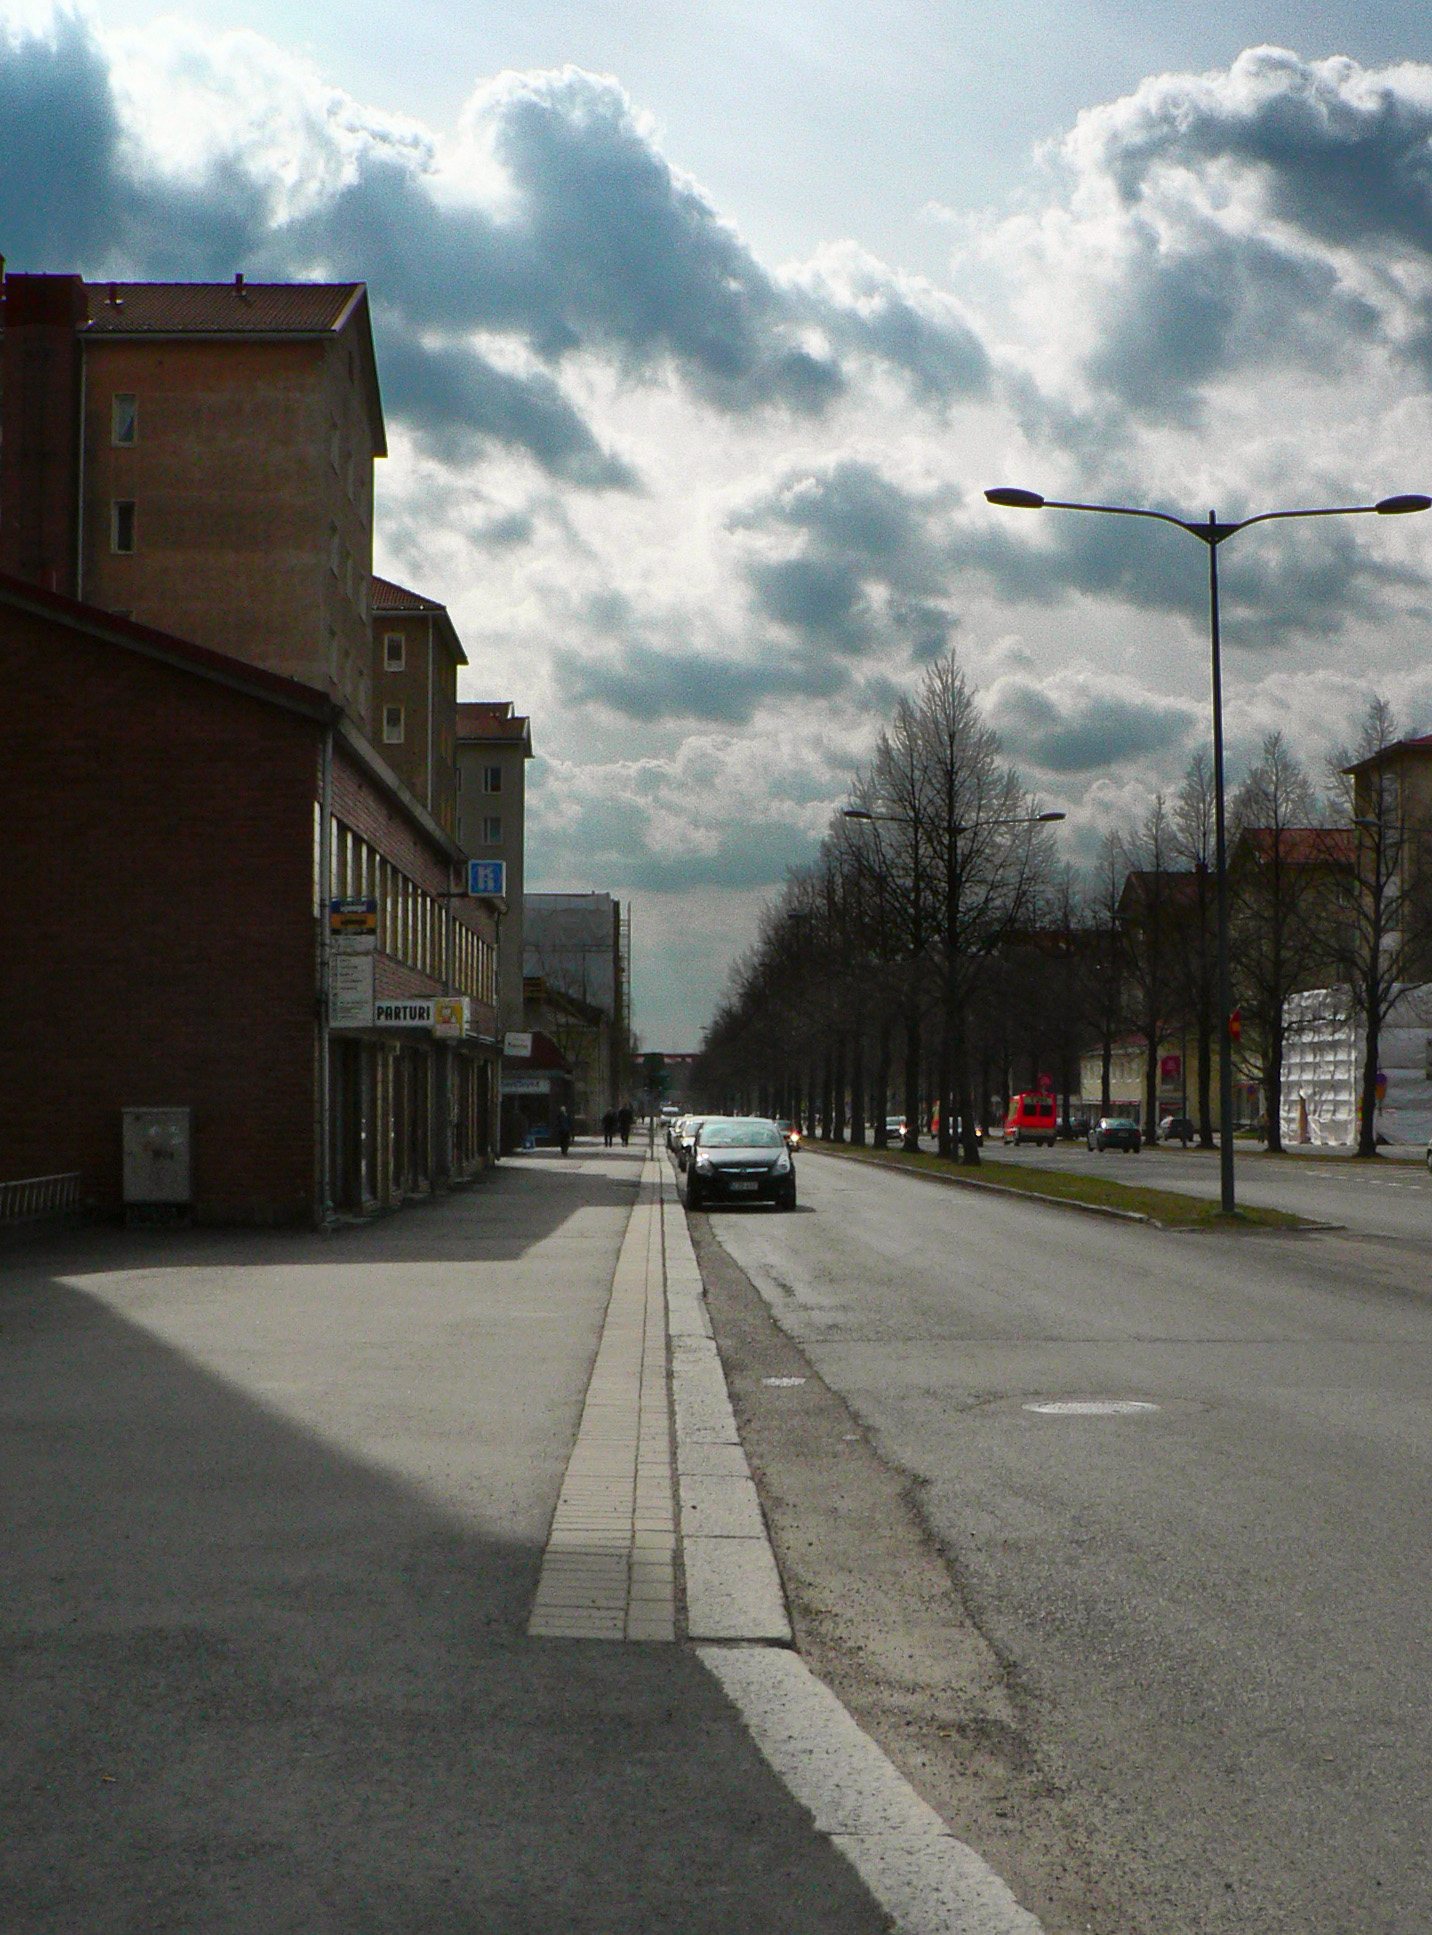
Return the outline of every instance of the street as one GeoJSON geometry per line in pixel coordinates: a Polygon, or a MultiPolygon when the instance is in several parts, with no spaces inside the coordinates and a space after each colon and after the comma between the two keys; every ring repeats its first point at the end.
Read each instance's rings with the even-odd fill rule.
{"type": "MultiPolygon", "coordinates": [[[[801,1213],[719,1210],[695,1220],[709,1287],[720,1274],[713,1238],[755,1286],[789,1341],[779,1369],[809,1383],[735,1379],[789,1590],[807,1603],[810,1644],[840,1612],[814,1527],[799,1523],[798,1421],[821,1401],[816,1378],[847,1404],[859,1431],[828,1414],[823,1497],[858,1516],[876,1479],[849,1461],[864,1433],[885,1469],[913,1479],[915,1505],[1008,1689],[1015,1731],[994,1831],[1047,1836],[1054,1808],[1086,1866],[1098,1927],[1144,1931],[1414,1931],[1432,1926],[1432,1643],[1427,1616],[1432,1558],[1426,1503],[1432,1484],[1432,1298],[1424,1244],[1407,1240],[1432,1191],[1417,1170],[1378,1171],[1409,1189],[1358,1209],[1353,1178],[1298,1177],[1328,1195],[1322,1213],[1335,1221],[1395,1221],[1399,1235],[1175,1235],[946,1187],[807,1152],[800,1160],[801,1213]],[[1016,1778],[1026,1748],[1039,1778],[1016,1778]]],[[[928,1788],[959,1787],[960,1723],[920,1740],[928,1788]]],[[[756,1356],[734,1292],[708,1289],[723,1350],[756,1356]]],[[[1089,1158],[1123,1175],[1209,1158],[1089,1158]]],[[[871,1719],[899,1701],[869,1684],[871,1719]]]]}

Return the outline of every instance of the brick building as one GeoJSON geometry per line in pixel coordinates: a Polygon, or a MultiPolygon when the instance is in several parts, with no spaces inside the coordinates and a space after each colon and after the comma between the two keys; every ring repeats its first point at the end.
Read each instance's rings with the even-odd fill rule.
{"type": "Polygon", "coordinates": [[[391,773],[326,693],[9,578],[0,578],[0,816],[16,836],[0,847],[0,880],[11,943],[0,955],[0,1176],[80,1170],[86,1197],[108,1211],[120,1206],[120,1110],[177,1106],[192,1110],[193,1213],[198,1220],[297,1223],[396,1202],[476,1171],[491,1159],[496,1128],[495,932],[490,908],[450,894],[461,878],[462,852],[391,773]],[[330,1029],[329,898],[351,893],[373,903],[373,946],[366,954],[370,1004],[330,1029]],[[463,1034],[439,1041],[423,1010],[447,994],[463,995],[463,1034]],[[385,1000],[421,1017],[379,1025],[385,1000]]]}
{"type": "Polygon", "coordinates": [[[477,858],[501,860],[505,865],[506,903],[499,935],[500,1022],[503,1032],[523,1029],[525,830],[525,764],[533,755],[530,718],[515,714],[512,702],[460,703],[456,708],[457,839],[467,852],[477,858]]]}
{"type": "Polygon", "coordinates": [[[120,1110],[162,1090],[193,1111],[196,1216],[281,1222],[388,1204],[480,1169],[497,1151],[496,903],[465,898],[465,854],[456,841],[453,707],[461,647],[441,607],[391,586],[393,628],[423,634],[423,730],[378,750],[373,742],[372,463],[386,445],[364,286],[87,284],[74,275],[6,278],[0,358],[0,626],[7,905],[45,944],[10,951],[0,1015],[0,1064],[12,1106],[0,1140],[0,1176],[79,1166],[96,1201],[117,1202],[120,1110]],[[97,932],[80,878],[95,880],[110,926],[97,932]],[[45,1053],[24,1018],[44,1017],[45,1053]]]}
{"type": "Polygon", "coordinates": [[[383,756],[450,835],[457,832],[456,787],[457,671],[469,662],[444,605],[374,575],[371,594],[374,740],[381,743],[383,756]]]}
{"type": "Polygon", "coordinates": [[[321,285],[87,283],[77,275],[6,276],[0,390],[5,443],[0,478],[0,570],[306,682],[338,698],[366,731],[372,731],[369,617],[373,511],[372,465],[386,445],[366,294],[362,284],[321,285]]]}

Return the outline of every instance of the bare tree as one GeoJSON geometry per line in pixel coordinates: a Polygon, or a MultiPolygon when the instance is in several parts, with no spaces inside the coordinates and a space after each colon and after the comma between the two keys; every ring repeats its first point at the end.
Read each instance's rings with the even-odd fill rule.
{"type": "Polygon", "coordinates": [[[1200,749],[1190,763],[1172,814],[1172,852],[1189,878],[1180,878],[1174,917],[1175,939],[1172,960],[1178,1002],[1194,1023],[1197,1046],[1197,1088],[1200,1145],[1210,1150],[1214,1145],[1211,1093],[1213,1050],[1218,1004],[1217,941],[1217,899],[1215,879],[1215,787],[1211,759],[1200,749]]]}
{"type": "Polygon", "coordinates": [[[1128,870],[1120,905],[1125,981],[1131,1017],[1143,1041],[1146,1055],[1145,1090],[1145,1140],[1157,1140],[1158,1111],[1159,1049],[1176,1003],[1175,983],[1174,878],[1170,866],[1174,850],[1173,831],[1164,795],[1158,792],[1140,829],[1120,844],[1128,870]]]}

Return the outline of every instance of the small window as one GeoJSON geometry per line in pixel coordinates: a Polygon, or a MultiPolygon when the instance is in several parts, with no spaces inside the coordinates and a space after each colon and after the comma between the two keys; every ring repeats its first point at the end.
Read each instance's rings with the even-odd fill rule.
{"type": "Polygon", "coordinates": [[[112,443],[116,446],[134,445],[137,441],[137,396],[132,393],[115,393],[112,400],[112,443]]]}
{"type": "Polygon", "coordinates": [[[134,501],[113,501],[111,509],[111,550],[116,554],[126,555],[133,554],[135,550],[136,507],[134,501]]]}
{"type": "Polygon", "coordinates": [[[502,790],[502,767],[496,763],[484,766],[483,791],[488,794],[499,794],[502,790]]]}
{"type": "Polygon", "coordinates": [[[495,844],[500,843],[502,836],[502,821],[500,815],[488,815],[483,818],[483,840],[485,844],[495,844]]]}
{"type": "Polygon", "coordinates": [[[462,790],[462,768],[459,764],[454,770],[455,791],[460,794],[462,790]]]}
{"type": "Polygon", "coordinates": [[[405,667],[405,645],[404,634],[389,632],[384,635],[384,668],[390,672],[402,672],[405,667]]]}
{"type": "Polygon", "coordinates": [[[383,728],[384,742],[388,744],[401,744],[404,740],[404,707],[400,705],[388,705],[384,707],[383,728]]]}

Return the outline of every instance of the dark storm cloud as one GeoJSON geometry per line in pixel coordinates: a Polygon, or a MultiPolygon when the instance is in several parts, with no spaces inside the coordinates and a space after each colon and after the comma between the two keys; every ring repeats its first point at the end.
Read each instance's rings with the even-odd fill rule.
{"type": "Polygon", "coordinates": [[[1105,692],[1081,694],[1068,703],[1046,689],[1025,681],[1005,680],[997,688],[990,715],[1010,757],[1018,763],[1057,773],[1085,773],[1179,746],[1195,724],[1192,708],[1105,692]]]}
{"type": "Polygon", "coordinates": [[[182,184],[146,160],[143,139],[123,141],[103,48],[72,18],[45,37],[0,37],[0,235],[15,267],[199,278],[221,275],[350,277],[368,281],[383,316],[384,373],[394,413],[434,440],[441,412],[452,410],[447,447],[455,455],[466,435],[522,448],[555,477],[594,487],[630,481],[557,387],[564,358],[594,351],[637,380],[672,370],[710,405],[734,414],[772,409],[817,415],[848,387],[844,356],[873,357],[905,373],[921,395],[940,401],[984,383],[983,351],[958,317],[925,310],[889,278],[846,302],[816,276],[797,286],[772,277],[698,189],[666,163],[617,84],[576,71],[501,78],[473,101],[465,136],[497,162],[506,186],[500,214],[464,198],[460,176],[439,179],[423,142],[391,129],[370,127],[338,168],[336,138],[310,102],[304,105],[344,182],[300,217],[283,220],[271,162],[217,164],[198,180],[182,184]],[[484,331],[514,338],[549,371],[518,377],[472,353],[471,338],[484,331]]]}
{"type": "Polygon", "coordinates": [[[675,644],[664,650],[638,642],[622,644],[611,660],[597,660],[562,650],[553,659],[559,690],[566,704],[597,704],[636,720],[688,719],[729,726],[747,725],[761,705],[774,698],[834,696],[845,680],[838,669],[780,655],[758,662],[684,650],[675,644]]]}
{"type": "Polygon", "coordinates": [[[752,557],[745,570],[757,612],[793,638],[812,660],[853,659],[891,651],[922,664],[947,649],[954,618],[947,605],[950,587],[948,541],[941,528],[953,498],[948,491],[917,493],[903,490],[868,463],[847,461],[823,471],[796,474],[732,519],[733,528],[795,544],[790,555],[752,557]]]}

